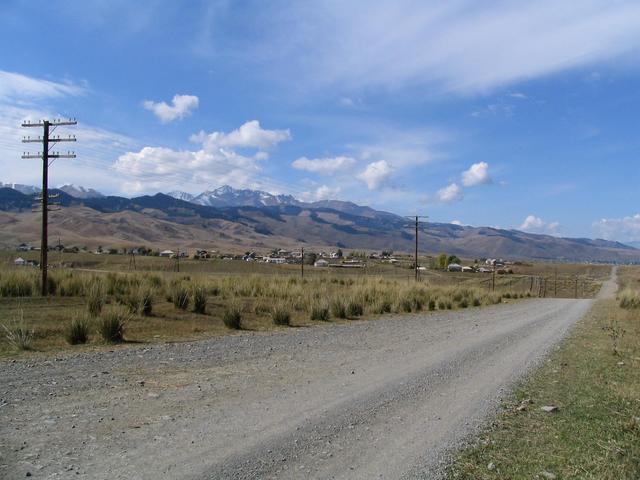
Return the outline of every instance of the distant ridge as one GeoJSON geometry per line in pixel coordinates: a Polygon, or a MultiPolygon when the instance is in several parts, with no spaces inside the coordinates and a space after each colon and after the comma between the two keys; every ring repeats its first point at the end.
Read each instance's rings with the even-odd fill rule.
{"type": "MultiPolygon", "coordinates": [[[[131,198],[112,196],[78,198],[61,190],[53,190],[64,209],[51,215],[51,233],[76,244],[103,245],[108,242],[121,245],[147,244],[159,247],[178,246],[193,248],[220,246],[244,251],[249,248],[297,247],[302,246],[368,250],[389,250],[410,252],[414,244],[414,233],[401,216],[342,201],[299,202],[290,196],[264,196],[262,192],[229,189],[218,190],[214,197],[228,205],[218,207],[203,205],[161,193],[131,198]],[[273,197],[280,205],[229,205],[233,200],[237,202],[252,201],[271,202],[273,197]]],[[[599,239],[565,238],[487,227],[473,227],[442,223],[428,223],[423,226],[420,238],[420,251],[433,254],[445,252],[469,258],[496,258],[550,260],[573,262],[640,262],[640,250],[621,243],[599,239]]],[[[0,188],[0,229],[3,233],[0,244],[8,248],[22,242],[36,242],[38,237],[38,222],[31,210],[35,195],[26,195],[12,188],[0,188]]]]}

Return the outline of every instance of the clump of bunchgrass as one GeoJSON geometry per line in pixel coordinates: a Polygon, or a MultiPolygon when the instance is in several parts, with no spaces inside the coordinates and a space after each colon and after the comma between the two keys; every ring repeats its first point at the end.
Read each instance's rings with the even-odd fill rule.
{"type": "Polygon", "coordinates": [[[124,341],[124,331],[126,323],[130,320],[130,314],[127,308],[122,306],[114,305],[104,309],[97,321],[97,330],[103,340],[108,343],[118,343],[124,341]]]}
{"type": "Polygon", "coordinates": [[[86,293],[86,308],[88,313],[91,317],[95,317],[99,316],[105,303],[106,296],[105,295],[105,290],[102,281],[96,278],[89,284],[86,293]]]}
{"type": "Polygon", "coordinates": [[[282,305],[278,305],[272,310],[271,314],[272,320],[275,325],[285,326],[289,326],[291,322],[291,317],[290,313],[288,309],[282,305]]]}
{"type": "Polygon", "coordinates": [[[317,303],[311,306],[310,319],[314,321],[328,321],[330,318],[330,313],[329,309],[325,304],[317,303]]]}
{"type": "Polygon", "coordinates": [[[89,314],[85,312],[77,312],[72,318],[66,333],[66,341],[71,345],[85,344],[88,341],[90,329],[90,323],[89,314]]]}
{"type": "Polygon", "coordinates": [[[29,328],[24,318],[24,311],[19,308],[17,315],[13,317],[8,324],[2,324],[2,327],[5,333],[5,337],[8,343],[18,350],[30,350],[32,347],[33,340],[35,336],[35,331],[33,328],[29,328]]]}
{"type": "Polygon", "coordinates": [[[233,303],[223,312],[223,322],[226,327],[232,329],[237,330],[241,329],[241,322],[242,316],[240,307],[237,304],[233,303]]]}
{"type": "Polygon", "coordinates": [[[364,307],[362,301],[353,298],[348,301],[346,311],[348,317],[358,317],[364,315],[364,307]]]}
{"type": "Polygon", "coordinates": [[[331,302],[330,307],[332,316],[336,318],[343,319],[347,318],[347,314],[346,307],[343,301],[339,299],[335,299],[331,302]]]}
{"type": "Polygon", "coordinates": [[[181,283],[175,283],[170,286],[168,297],[175,307],[183,310],[187,310],[189,305],[190,300],[189,296],[189,292],[186,286],[181,283]]]}
{"type": "Polygon", "coordinates": [[[11,272],[9,273],[4,273],[0,278],[0,296],[5,297],[27,297],[32,295],[34,290],[34,278],[30,275],[24,272],[11,272]]]}
{"type": "Polygon", "coordinates": [[[636,292],[630,289],[625,289],[619,294],[618,299],[620,307],[626,309],[636,309],[640,308],[640,295],[636,292]]]}
{"type": "Polygon", "coordinates": [[[194,286],[192,291],[193,303],[193,312],[196,313],[202,314],[206,313],[207,299],[206,293],[206,289],[199,285],[194,286]]]}

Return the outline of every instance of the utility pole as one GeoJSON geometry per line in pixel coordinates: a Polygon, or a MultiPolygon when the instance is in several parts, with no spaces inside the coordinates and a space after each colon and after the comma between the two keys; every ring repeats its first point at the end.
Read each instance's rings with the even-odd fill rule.
{"type": "Polygon", "coordinates": [[[42,152],[37,154],[23,153],[22,159],[30,159],[37,158],[42,159],[42,195],[41,199],[42,217],[41,240],[40,266],[42,275],[41,282],[41,296],[47,296],[48,292],[47,278],[48,256],[48,218],[49,204],[48,181],[48,170],[50,165],[49,160],[60,158],[74,158],[77,156],[72,152],[68,151],[66,154],[58,152],[50,152],[50,147],[60,142],[76,142],[76,137],[70,135],[65,138],[50,135],[58,126],[73,125],[77,124],[76,119],[61,120],[45,120],[34,122],[28,121],[22,122],[22,127],[38,127],[43,129],[43,133],[42,137],[31,138],[30,136],[23,137],[22,143],[42,143],[42,152]]]}
{"type": "Polygon", "coordinates": [[[179,272],[180,270],[180,253],[179,249],[177,249],[176,256],[176,271],[179,272]]]}
{"type": "Polygon", "coordinates": [[[408,216],[405,218],[415,219],[415,244],[414,257],[415,279],[416,283],[419,279],[418,260],[418,247],[419,243],[418,239],[419,227],[420,219],[425,219],[429,216],[422,216],[416,215],[414,216],[408,216]]]}
{"type": "Polygon", "coordinates": [[[304,278],[304,247],[301,247],[301,278],[304,278]]]}
{"type": "Polygon", "coordinates": [[[557,290],[558,274],[558,270],[556,266],[554,274],[554,297],[557,297],[557,290]]]}

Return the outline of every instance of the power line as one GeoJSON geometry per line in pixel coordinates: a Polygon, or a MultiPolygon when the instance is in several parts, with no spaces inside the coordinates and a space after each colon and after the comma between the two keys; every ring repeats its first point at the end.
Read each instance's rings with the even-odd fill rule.
{"type": "Polygon", "coordinates": [[[41,292],[42,296],[47,296],[48,292],[47,274],[48,262],[48,213],[50,210],[49,204],[48,181],[48,173],[50,165],[50,159],[65,158],[75,158],[76,154],[68,150],[65,154],[58,151],[50,151],[56,144],[62,142],[76,142],[75,136],[62,137],[59,135],[52,135],[52,132],[59,126],[76,125],[77,121],[73,119],[64,120],[56,119],[51,121],[45,120],[35,122],[27,121],[22,123],[21,127],[28,127],[43,128],[43,135],[32,138],[31,136],[23,137],[22,143],[42,143],[42,151],[35,154],[24,152],[22,156],[23,159],[31,159],[38,158],[42,160],[42,189],[40,198],[42,214],[40,265],[42,276],[41,292]]]}

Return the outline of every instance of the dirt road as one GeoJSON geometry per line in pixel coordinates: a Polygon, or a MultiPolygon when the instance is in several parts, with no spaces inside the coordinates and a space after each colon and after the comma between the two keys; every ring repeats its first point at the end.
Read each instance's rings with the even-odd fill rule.
{"type": "Polygon", "coordinates": [[[0,363],[0,478],[58,478],[140,479],[299,478],[372,479],[433,478],[446,453],[479,425],[494,408],[503,390],[555,344],[592,304],[590,300],[539,299],[518,301],[512,304],[456,312],[402,316],[377,320],[292,329],[281,333],[239,335],[190,344],[173,344],[80,355],[72,358],[0,363]]]}

